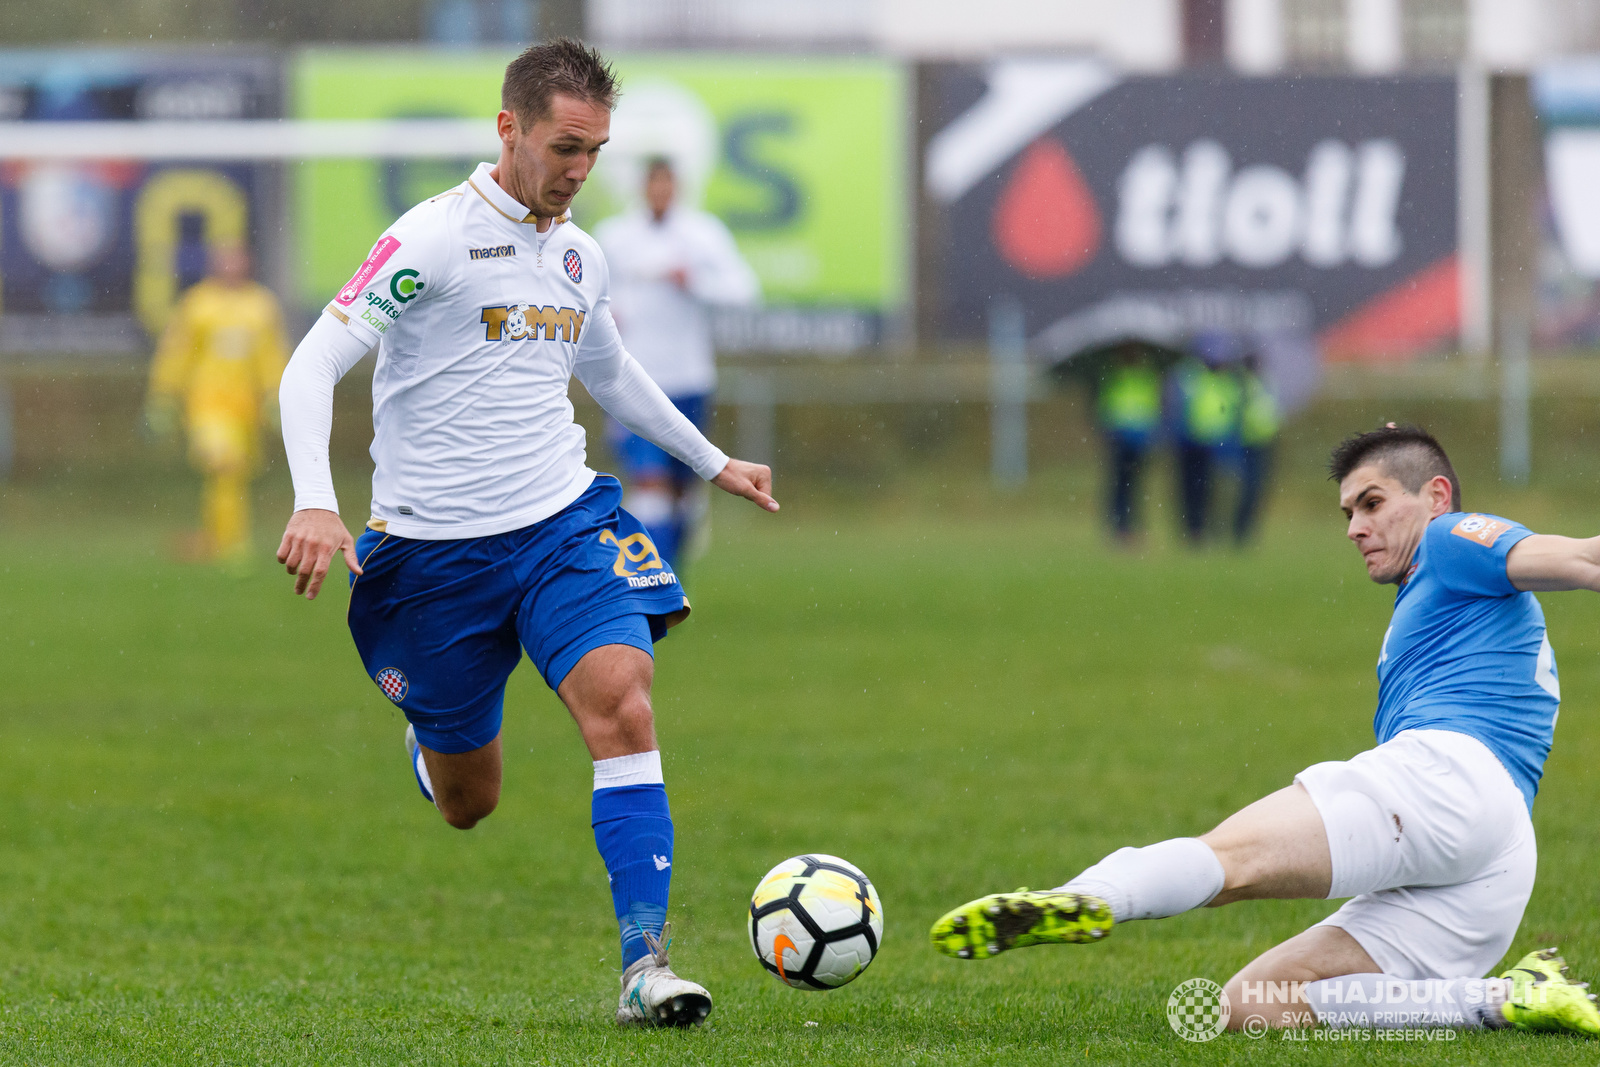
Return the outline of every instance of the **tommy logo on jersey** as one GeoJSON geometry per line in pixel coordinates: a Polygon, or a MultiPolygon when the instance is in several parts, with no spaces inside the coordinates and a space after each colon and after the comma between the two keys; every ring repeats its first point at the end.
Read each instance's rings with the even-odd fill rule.
{"type": "Polygon", "coordinates": [[[563,262],[566,273],[574,283],[580,283],[582,279],[582,262],[579,253],[574,249],[569,249],[564,253],[563,262]]]}
{"type": "Polygon", "coordinates": [[[486,307],[481,310],[480,320],[486,327],[485,337],[487,341],[539,339],[542,331],[545,340],[558,340],[574,343],[578,342],[586,313],[567,307],[539,306],[519,303],[514,305],[486,307]]]}
{"type": "Polygon", "coordinates": [[[400,247],[400,242],[391,236],[383,236],[374,247],[366,260],[336,298],[336,303],[349,307],[364,288],[400,247]]]}
{"type": "Polygon", "coordinates": [[[387,667],[380,670],[374,677],[375,682],[387,697],[396,704],[402,703],[408,691],[409,685],[406,676],[398,669],[391,667],[387,667]]]}
{"type": "Polygon", "coordinates": [[[1456,535],[1478,543],[1486,547],[1492,547],[1500,535],[1511,529],[1510,523],[1479,514],[1472,514],[1463,519],[1454,526],[1451,532],[1456,535]]]}

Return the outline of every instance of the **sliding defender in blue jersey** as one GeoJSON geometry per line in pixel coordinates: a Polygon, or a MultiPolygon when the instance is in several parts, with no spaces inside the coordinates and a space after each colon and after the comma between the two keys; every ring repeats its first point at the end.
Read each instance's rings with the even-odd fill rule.
{"type": "Polygon", "coordinates": [[[775,512],[769,468],[727,457],[678,411],[621,344],[610,310],[608,262],[594,241],[571,222],[568,208],[608,138],[617,85],[600,54],[572,40],[559,40],[529,48],[507,67],[497,122],[501,152],[457,185],[417,205],[393,224],[302,341],[282,379],[279,409],[297,499],[278,554],[302,594],[314,598],[334,556],[342,553],[353,575],[347,622],[368,675],[407,718],[408,773],[451,826],[467,830],[495,810],[502,786],[501,725],[506,681],[525,651],[570,712],[593,759],[592,825],[620,929],[622,981],[616,1020],[623,1025],[693,1025],[707,1017],[711,995],[670,968],[666,920],[675,838],[651,708],[654,643],[690,611],[678,579],[637,518],[622,508],[618,481],[587,468],[584,436],[567,395],[572,376],[612,416],[719,488],[775,512]],[[327,458],[334,384],[375,346],[371,517],[357,542],[340,518],[327,458]]]}
{"type": "Polygon", "coordinates": [[[1330,458],[1348,531],[1373,582],[1398,586],[1393,617],[1380,645],[1376,747],[1343,762],[1318,763],[1299,773],[1292,784],[1242,809],[1207,834],[1116,851],[1055,890],[990,895],[948,912],[932,929],[936,948],[960,959],[983,959],[1016,946],[1097,941],[1121,921],[1160,918],[1249,899],[1348,899],[1332,916],[1249,962],[1225,987],[1230,1027],[1327,1025],[1391,1029],[1447,1027],[1560,1030],[1600,1036],[1600,1012],[1552,948],[1530,953],[1496,978],[1483,978],[1510,947],[1535,881],[1536,849],[1530,814],[1557,720],[1560,682],[1536,591],[1600,590],[1600,540],[1538,535],[1510,519],[1463,511],[1459,480],[1440,444],[1421,428],[1390,425],[1343,441],[1330,458]]]}

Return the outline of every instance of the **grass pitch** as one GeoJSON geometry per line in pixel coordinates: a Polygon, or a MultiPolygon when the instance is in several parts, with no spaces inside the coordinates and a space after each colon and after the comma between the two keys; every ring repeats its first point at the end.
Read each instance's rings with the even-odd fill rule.
{"type": "MultiPolygon", "coordinates": [[[[925,932],[943,909],[982,892],[1055,884],[1115,847],[1201,832],[1318,759],[1345,758],[1371,744],[1375,657],[1392,594],[1368,584],[1322,484],[1282,499],[1264,545],[1250,552],[1184,553],[1158,537],[1141,556],[1105,548],[1073,482],[1041,482],[1027,502],[900,492],[890,503],[788,495],[780,517],[719,505],[716,550],[687,576],[696,615],[658,648],[657,713],[677,831],[674,962],[717,997],[710,1027],[690,1033],[619,1033],[613,1028],[618,950],[604,874],[588,831],[590,763],[562,708],[525,663],[507,699],[505,794],[500,811],[471,833],[450,830],[418,796],[402,753],[403,720],[364,675],[343,625],[343,587],[307,605],[271,570],[240,578],[167,561],[159,518],[89,522],[86,500],[115,486],[10,490],[0,576],[0,1062],[36,1064],[969,1063],[1593,1063],[1600,1045],[1557,1037],[1472,1033],[1450,1043],[1331,1046],[1227,1035],[1205,1046],[1183,1043],[1164,1022],[1167,993],[1190,976],[1222,980],[1255,954],[1328,913],[1326,902],[1257,903],[1120,927],[1103,945],[1023,950],[984,964],[936,956],[925,932]],[[848,857],[877,881],[887,914],[880,958],[853,986],[828,994],[789,991],[761,971],[749,951],[743,911],[758,877],[782,857],[814,849],[848,857]]],[[[1559,942],[1581,975],[1600,974],[1596,842],[1600,597],[1545,595],[1566,701],[1535,818],[1543,852],[1538,886],[1511,955],[1559,942]]],[[[1592,510],[1533,493],[1472,501],[1565,533],[1593,527],[1592,510]]]]}

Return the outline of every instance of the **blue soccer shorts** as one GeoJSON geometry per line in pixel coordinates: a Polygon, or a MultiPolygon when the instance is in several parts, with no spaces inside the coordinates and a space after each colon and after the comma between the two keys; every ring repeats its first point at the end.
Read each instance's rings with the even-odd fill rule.
{"type": "MultiPolygon", "coordinates": [[[[607,418],[607,441],[625,477],[632,481],[647,478],[664,479],[681,486],[699,479],[692,469],[653,443],[631,432],[614,419],[607,418]]],[[[674,396],[669,398],[676,408],[699,429],[704,431],[711,404],[711,393],[674,396]]]]}
{"type": "Polygon", "coordinates": [[[413,540],[368,528],[355,547],[364,573],[352,578],[348,624],[367,673],[408,718],[421,745],[441,753],[461,753],[485,746],[500,734],[505,684],[525,649],[552,690],[557,688],[583,655],[606,644],[631,645],[653,655],[653,643],[689,612],[678,579],[637,520],[620,507],[621,488],[616,479],[601,474],[578,500],[553,517],[528,527],[490,536],[452,540],[413,540]]]}

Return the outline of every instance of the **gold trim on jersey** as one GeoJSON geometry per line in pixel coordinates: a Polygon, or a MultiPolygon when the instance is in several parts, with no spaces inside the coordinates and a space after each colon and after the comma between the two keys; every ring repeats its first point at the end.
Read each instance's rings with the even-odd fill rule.
{"type": "Polygon", "coordinates": [[[489,206],[504,217],[512,221],[525,224],[537,222],[537,216],[532,212],[528,212],[524,217],[519,219],[505,212],[497,205],[469,178],[468,183],[489,206]]]}
{"type": "MultiPolygon", "coordinates": [[[[504,217],[511,221],[523,224],[537,224],[538,216],[533,212],[528,212],[523,218],[519,219],[505,212],[498,206],[469,178],[467,182],[489,206],[504,217]]],[[[570,220],[570,213],[566,213],[552,219],[552,228],[570,220]]]]}
{"type": "Polygon", "coordinates": [[[348,316],[336,307],[331,304],[324,309],[348,327],[350,320],[348,316]]]}
{"type": "Polygon", "coordinates": [[[366,524],[367,528],[379,532],[387,532],[387,521],[375,517],[371,517],[366,524]]]}

